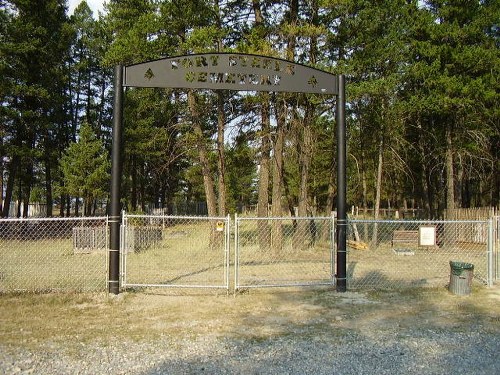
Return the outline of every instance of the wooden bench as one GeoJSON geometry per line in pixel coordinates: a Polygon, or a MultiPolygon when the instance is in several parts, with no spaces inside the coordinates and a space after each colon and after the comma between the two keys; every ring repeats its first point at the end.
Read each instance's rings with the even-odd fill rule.
{"type": "Polygon", "coordinates": [[[393,248],[395,243],[401,243],[418,245],[419,243],[419,231],[415,230],[395,230],[392,235],[391,247],[392,246],[393,248]]]}

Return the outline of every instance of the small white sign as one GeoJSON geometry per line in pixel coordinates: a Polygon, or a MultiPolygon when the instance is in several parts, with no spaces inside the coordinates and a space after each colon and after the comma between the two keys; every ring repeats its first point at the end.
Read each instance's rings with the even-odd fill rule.
{"type": "Polygon", "coordinates": [[[436,227],[432,225],[428,225],[430,226],[420,226],[419,229],[419,245],[422,246],[436,246],[436,227]]]}

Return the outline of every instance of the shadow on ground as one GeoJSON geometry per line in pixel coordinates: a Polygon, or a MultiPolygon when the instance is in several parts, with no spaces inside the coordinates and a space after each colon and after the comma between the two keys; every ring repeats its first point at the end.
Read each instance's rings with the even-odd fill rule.
{"type": "MultiPolygon", "coordinates": [[[[451,295],[444,287],[436,289],[406,289],[399,291],[382,291],[337,293],[329,289],[301,291],[280,290],[272,293],[258,291],[238,296],[232,301],[236,306],[239,302],[246,307],[232,311],[227,318],[225,329],[217,334],[210,332],[197,336],[192,343],[192,348],[182,348],[175,356],[152,367],[145,375],[180,373],[191,374],[444,374],[497,374],[500,363],[497,356],[500,349],[500,313],[498,288],[491,290],[480,287],[474,288],[474,296],[462,297],[451,295]]],[[[225,314],[227,306],[220,311],[225,314]]]]}

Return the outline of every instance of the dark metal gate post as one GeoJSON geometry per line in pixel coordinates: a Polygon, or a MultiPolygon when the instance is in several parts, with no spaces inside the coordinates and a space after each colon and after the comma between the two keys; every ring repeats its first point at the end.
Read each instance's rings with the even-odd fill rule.
{"type": "Polygon", "coordinates": [[[122,146],[123,140],[122,136],[123,104],[123,69],[121,65],[115,66],[114,81],[113,121],[112,140],[112,152],[111,189],[110,202],[109,225],[110,233],[108,293],[119,294],[120,284],[119,286],[120,276],[120,236],[121,214],[121,208],[120,204],[121,194],[120,190],[121,186],[122,164],[122,146]]]}
{"type": "Polygon", "coordinates": [[[339,87],[337,99],[337,110],[336,117],[337,127],[336,131],[337,141],[337,226],[336,230],[337,234],[337,259],[336,282],[336,290],[339,292],[345,292],[347,289],[346,276],[346,232],[347,228],[346,197],[346,140],[345,109],[346,104],[345,95],[345,76],[339,75],[339,87]]]}

